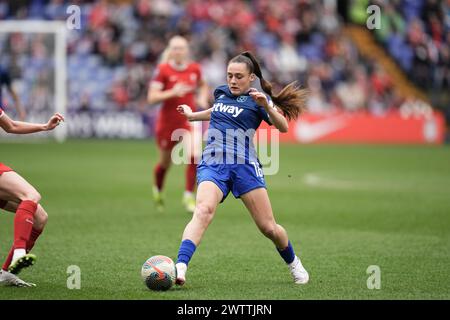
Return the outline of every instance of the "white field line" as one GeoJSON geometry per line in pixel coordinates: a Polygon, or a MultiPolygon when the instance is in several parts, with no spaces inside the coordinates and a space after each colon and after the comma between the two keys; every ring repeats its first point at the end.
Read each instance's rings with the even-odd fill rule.
{"type": "Polygon", "coordinates": [[[365,190],[393,188],[404,188],[404,186],[396,185],[389,183],[385,183],[378,181],[376,182],[368,180],[364,181],[359,181],[348,179],[341,179],[332,177],[328,174],[320,173],[306,173],[303,178],[303,182],[307,185],[313,187],[334,189],[349,190],[365,190]]]}

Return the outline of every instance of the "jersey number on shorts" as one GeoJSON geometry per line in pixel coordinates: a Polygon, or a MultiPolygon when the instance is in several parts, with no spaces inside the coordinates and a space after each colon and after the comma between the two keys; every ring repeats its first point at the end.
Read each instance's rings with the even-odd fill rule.
{"type": "Polygon", "coordinates": [[[261,169],[257,163],[253,161],[250,163],[252,163],[255,169],[256,176],[259,177],[263,177],[263,173],[261,169]]]}

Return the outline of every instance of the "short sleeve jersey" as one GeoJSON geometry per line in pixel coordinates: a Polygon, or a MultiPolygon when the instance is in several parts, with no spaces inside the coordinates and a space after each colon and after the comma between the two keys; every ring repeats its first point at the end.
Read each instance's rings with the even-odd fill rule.
{"type": "Polygon", "coordinates": [[[272,124],[266,110],[262,107],[258,105],[248,93],[240,96],[234,96],[230,91],[226,84],[215,89],[214,94],[215,101],[212,108],[211,118],[208,133],[207,144],[203,152],[202,161],[204,164],[225,163],[250,163],[254,161],[258,161],[256,151],[253,142],[254,135],[263,120],[270,125],[272,124]]]}
{"type": "MultiPolygon", "coordinates": [[[[158,66],[151,80],[151,83],[160,83],[162,86],[162,90],[168,90],[173,88],[178,83],[183,83],[189,86],[196,88],[198,87],[202,78],[201,68],[198,63],[193,62],[188,64],[186,68],[182,70],[178,70],[176,69],[168,63],[163,63],[158,66]]],[[[175,128],[187,122],[186,118],[176,110],[176,107],[181,104],[188,104],[194,112],[196,110],[195,101],[195,92],[191,92],[182,97],[175,97],[165,100],[162,105],[158,119],[157,127],[175,128]]]]}

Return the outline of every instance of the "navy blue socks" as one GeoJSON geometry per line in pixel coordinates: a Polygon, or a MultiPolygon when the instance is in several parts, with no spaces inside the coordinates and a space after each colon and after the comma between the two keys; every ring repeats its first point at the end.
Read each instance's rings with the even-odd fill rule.
{"type": "Polygon", "coordinates": [[[191,240],[187,239],[183,240],[181,244],[178,252],[178,256],[177,263],[185,263],[187,266],[191,259],[196,249],[196,246],[191,240]]]}
{"type": "Polygon", "coordinates": [[[278,249],[277,247],[277,251],[278,251],[280,255],[287,264],[289,264],[293,262],[295,258],[295,254],[292,246],[290,242],[291,241],[288,241],[288,245],[287,247],[283,249],[278,249]]]}

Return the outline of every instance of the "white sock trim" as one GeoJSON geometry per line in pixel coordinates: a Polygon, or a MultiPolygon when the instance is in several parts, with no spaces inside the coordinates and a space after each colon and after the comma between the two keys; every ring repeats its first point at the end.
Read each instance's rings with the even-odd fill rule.
{"type": "Polygon", "coordinates": [[[22,257],[26,255],[26,250],[22,248],[23,249],[16,249],[14,250],[12,262],[13,262],[22,257]]]}
{"type": "Polygon", "coordinates": [[[298,263],[302,264],[301,263],[301,262],[299,258],[297,257],[299,256],[295,256],[294,261],[287,265],[290,267],[291,267],[297,264],[298,263]]]}

